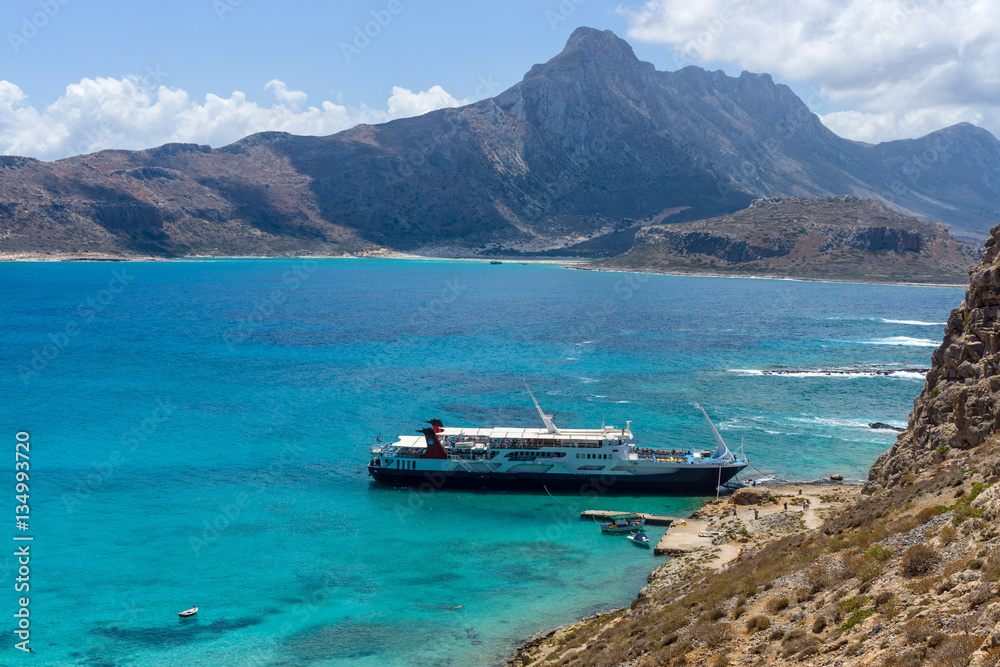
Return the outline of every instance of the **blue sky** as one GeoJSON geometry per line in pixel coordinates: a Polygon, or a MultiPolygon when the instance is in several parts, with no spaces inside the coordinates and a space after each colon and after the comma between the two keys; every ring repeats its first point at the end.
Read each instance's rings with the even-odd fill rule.
{"type": "Polygon", "coordinates": [[[997,132],[997,46],[1000,29],[989,2],[971,0],[879,2],[816,0],[805,5],[791,0],[717,0],[614,3],[597,0],[513,0],[503,3],[380,0],[367,2],[266,2],[262,0],[174,0],[168,3],[67,0],[9,0],[0,6],[0,151],[51,159],[108,147],[138,148],[175,139],[220,145],[262,128],[309,134],[328,134],[359,122],[377,122],[487,97],[517,82],[532,65],[558,54],[572,30],[581,25],[610,29],[631,43],[638,56],[667,71],[689,63],[737,74],[744,69],[767,71],[788,84],[840,135],[871,141],[919,135],[964,119],[997,132]]]}

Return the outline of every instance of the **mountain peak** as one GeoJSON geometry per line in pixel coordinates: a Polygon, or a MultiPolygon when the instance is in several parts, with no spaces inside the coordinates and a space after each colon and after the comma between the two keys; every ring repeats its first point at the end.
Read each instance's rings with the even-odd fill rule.
{"type": "Polygon", "coordinates": [[[595,47],[620,49],[634,56],[631,46],[616,35],[610,30],[600,30],[593,28],[582,26],[575,29],[568,39],[562,53],[575,48],[591,48],[595,47]]]}
{"type": "Polygon", "coordinates": [[[638,69],[650,72],[655,71],[653,65],[639,60],[628,43],[617,36],[610,30],[600,30],[588,27],[579,27],[573,31],[561,52],[546,63],[534,65],[525,76],[526,80],[553,68],[582,69],[611,69],[619,72],[638,69]]]}

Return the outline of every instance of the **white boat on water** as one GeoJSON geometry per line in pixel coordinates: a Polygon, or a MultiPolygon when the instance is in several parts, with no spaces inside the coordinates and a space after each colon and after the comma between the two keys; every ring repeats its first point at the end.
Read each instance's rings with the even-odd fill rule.
{"type": "Polygon", "coordinates": [[[194,607],[178,613],[178,617],[185,618],[193,616],[198,613],[198,607],[194,605],[194,607]]]}
{"type": "Polygon", "coordinates": [[[634,445],[629,420],[624,429],[608,425],[598,429],[560,429],[530,395],[545,427],[541,428],[496,427],[492,428],[447,427],[438,419],[433,419],[415,436],[400,436],[394,443],[374,446],[368,472],[376,481],[389,484],[438,488],[449,486],[506,488],[521,487],[574,489],[583,494],[635,491],[670,493],[712,492],[749,465],[745,455],[731,453],[701,405],[717,444],[714,450],[679,449],[634,445]]]}
{"type": "Polygon", "coordinates": [[[641,547],[648,548],[651,546],[651,542],[647,535],[643,532],[639,532],[637,533],[628,535],[626,538],[634,544],[641,547]]]}

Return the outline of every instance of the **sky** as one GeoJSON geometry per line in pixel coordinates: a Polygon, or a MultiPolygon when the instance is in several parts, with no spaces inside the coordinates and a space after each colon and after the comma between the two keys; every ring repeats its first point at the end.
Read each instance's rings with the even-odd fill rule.
{"type": "Polygon", "coordinates": [[[766,72],[792,88],[831,130],[847,138],[870,142],[916,137],[964,120],[1000,134],[1000,13],[991,2],[971,0],[670,0],[643,2],[588,0],[509,0],[499,3],[417,0],[330,1],[174,0],[159,3],[116,0],[6,0],[0,7],[0,152],[51,160],[108,148],[144,148],[175,141],[223,146],[256,131],[276,130],[325,136],[363,122],[376,123],[488,98],[518,82],[532,65],[556,56],[573,30],[581,25],[612,30],[631,44],[638,57],[665,71],[694,65],[738,75],[741,71],[766,72]]]}

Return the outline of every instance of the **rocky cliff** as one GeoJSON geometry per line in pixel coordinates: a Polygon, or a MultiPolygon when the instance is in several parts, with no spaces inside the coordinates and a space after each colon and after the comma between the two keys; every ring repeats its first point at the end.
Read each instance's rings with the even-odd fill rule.
{"type": "Polygon", "coordinates": [[[969,271],[981,255],[979,247],[952,238],[943,224],[923,221],[891,211],[876,200],[847,196],[824,198],[780,197],[754,200],[748,209],[721,217],[685,223],[650,225],[637,232],[631,251],[588,266],[588,268],[677,273],[698,273],[767,276],[860,281],[891,282],[965,283],[969,271]]]}
{"type": "Polygon", "coordinates": [[[982,465],[990,464],[990,478],[1000,474],[1000,337],[1000,225],[994,227],[981,262],[970,274],[970,283],[962,304],[952,311],[947,323],[943,343],[935,351],[923,391],[915,401],[907,429],[891,450],[885,453],[871,470],[870,480],[882,485],[898,484],[901,478],[916,471],[927,469],[945,458],[948,450],[975,451],[982,465]]]}
{"type": "MultiPolygon", "coordinates": [[[[964,301],[950,316],[942,346],[935,351],[923,391],[915,401],[907,429],[873,467],[862,496],[846,507],[820,511],[817,529],[803,530],[809,518],[804,511],[788,535],[767,543],[746,543],[767,528],[746,512],[738,519],[729,513],[738,506],[712,503],[699,513],[726,518],[716,526],[722,534],[713,543],[657,569],[629,609],[618,610],[548,634],[525,645],[508,664],[651,667],[655,665],[794,665],[916,667],[991,667],[1000,664],[1000,400],[1000,321],[1000,224],[987,242],[986,253],[972,273],[964,301]],[[706,567],[732,544],[747,549],[716,570],[706,567]]],[[[767,506],[774,499],[758,499],[767,506]]]]}
{"type": "Polygon", "coordinates": [[[741,210],[757,197],[853,195],[878,198],[899,212],[945,223],[960,237],[982,239],[1000,213],[1000,143],[988,132],[963,123],[921,138],[866,146],[832,134],[794,93],[765,74],[742,73],[738,78],[693,67],[663,73],[636,58],[630,46],[610,32],[581,28],[572,33],[562,53],[531,68],[520,82],[491,98],[466,106],[373,126],[362,125],[328,137],[307,137],[267,131],[218,149],[177,143],[141,151],[105,151],[50,163],[12,156],[0,159],[0,256],[29,252],[41,254],[264,255],[361,252],[383,248],[443,255],[552,252],[605,256],[623,251],[640,224],[696,220],[741,210]]]}

